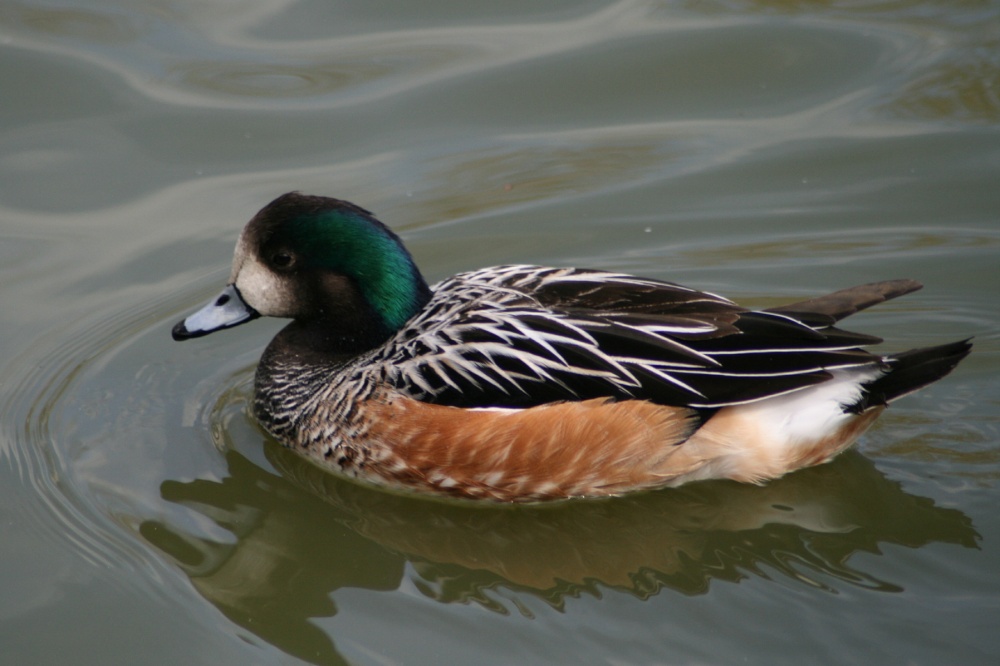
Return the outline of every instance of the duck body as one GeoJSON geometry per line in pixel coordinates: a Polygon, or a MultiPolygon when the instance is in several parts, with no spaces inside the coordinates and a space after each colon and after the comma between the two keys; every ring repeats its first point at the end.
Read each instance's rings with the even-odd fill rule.
{"type": "Polygon", "coordinates": [[[229,283],[221,295],[173,328],[175,340],[196,337],[267,314],[293,319],[265,349],[255,377],[254,415],[277,440],[341,474],[437,494],[502,501],[525,501],[612,494],[718,477],[756,483],[829,460],[851,445],[891,401],[946,375],[971,349],[967,340],[883,357],[861,349],[881,339],[838,329],[835,322],[861,309],[920,288],[912,279],[880,282],[765,311],[751,311],[719,296],[670,283],[603,271],[518,265],[494,267],[458,274],[429,288],[398,238],[366,211],[341,200],[290,193],[269,204],[247,225],[238,243],[229,283]]]}

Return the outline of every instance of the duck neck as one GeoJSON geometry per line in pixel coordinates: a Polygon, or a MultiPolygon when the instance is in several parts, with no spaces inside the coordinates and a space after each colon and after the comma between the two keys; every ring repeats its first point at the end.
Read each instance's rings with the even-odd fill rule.
{"type": "Polygon", "coordinates": [[[312,366],[342,366],[359,355],[375,347],[378,343],[372,344],[371,336],[367,330],[354,327],[348,327],[320,319],[304,321],[296,320],[291,322],[276,335],[268,345],[261,359],[262,365],[269,361],[273,361],[291,365],[312,366]]]}
{"type": "Polygon", "coordinates": [[[337,351],[350,345],[332,340],[315,327],[293,321],[275,336],[264,351],[256,371],[253,410],[257,419],[270,433],[281,441],[286,441],[294,437],[298,421],[302,418],[305,406],[311,398],[334,382],[340,370],[356,357],[357,353],[337,351]]]}

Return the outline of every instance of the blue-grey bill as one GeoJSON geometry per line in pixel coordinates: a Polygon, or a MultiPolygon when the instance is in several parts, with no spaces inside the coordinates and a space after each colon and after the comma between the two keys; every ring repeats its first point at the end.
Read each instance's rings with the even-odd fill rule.
{"type": "Polygon", "coordinates": [[[234,285],[228,285],[221,293],[196,312],[186,318],[174,326],[172,333],[173,340],[184,340],[205,335],[221,329],[233,327],[260,316],[254,309],[247,305],[234,285]]]}

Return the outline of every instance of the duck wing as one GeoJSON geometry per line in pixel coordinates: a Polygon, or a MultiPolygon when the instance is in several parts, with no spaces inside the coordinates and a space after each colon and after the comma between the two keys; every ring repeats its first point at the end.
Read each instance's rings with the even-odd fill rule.
{"type": "Polygon", "coordinates": [[[602,271],[505,265],[457,275],[435,286],[429,305],[394,337],[380,355],[387,381],[412,397],[433,403],[465,407],[526,407],[555,401],[600,398],[649,400],[658,404],[712,408],[744,403],[801,389],[830,379],[833,368],[880,367],[882,359],[858,347],[881,339],[837,329],[829,324],[861,308],[906,292],[902,281],[861,287],[767,311],[751,311],[717,295],[669,283],[602,271]]]}

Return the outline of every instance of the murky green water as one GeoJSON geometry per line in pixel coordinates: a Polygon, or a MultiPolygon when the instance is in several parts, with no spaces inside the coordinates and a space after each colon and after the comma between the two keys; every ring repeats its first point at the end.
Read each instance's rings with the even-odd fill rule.
{"type": "Polygon", "coordinates": [[[1000,8],[997,2],[508,2],[504,3],[146,0],[11,1],[0,5],[0,283],[0,662],[112,664],[437,663],[993,663],[1000,650],[1000,8]],[[429,279],[492,263],[527,262],[607,268],[678,281],[764,306],[881,278],[914,277],[926,290],[858,316],[854,327],[884,336],[893,350],[976,335],[975,353],[948,379],[894,406],[852,453],[760,488],[714,482],[611,500],[514,509],[445,504],[373,491],[325,475],[268,440],[245,415],[254,363],[280,322],[264,321],[179,346],[169,339],[170,325],[221,285],[239,228],[261,205],[290,188],[342,197],[368,207],[403,235],[429,279]]]}

